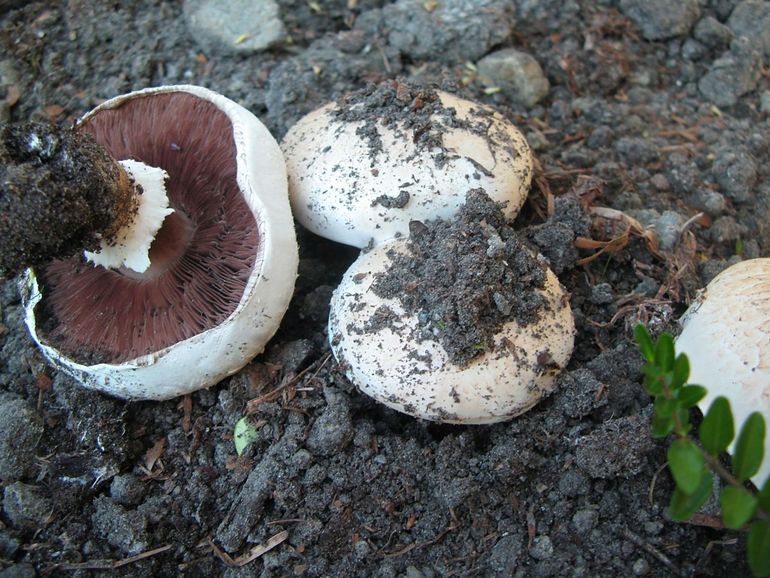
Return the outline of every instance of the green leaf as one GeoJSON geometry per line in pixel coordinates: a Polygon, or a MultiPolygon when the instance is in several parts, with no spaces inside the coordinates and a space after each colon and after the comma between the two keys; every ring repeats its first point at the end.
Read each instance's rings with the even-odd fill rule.
{"type": "Polygon", "coordinates": [[[770,477],[768,477],[758,494],[759,506],[763,511],[770,513],[770,477]]]}
{"type": "Polygon", "coordinates": [[[703,457],[698,448],[691,439],[676,439],[668,449],[667,455],[669,467],[677,486],[686,494],[693,494],[698,488],[705,472],[705,466],[703,457]]]}
{"type": "Polygon", "coordinates": [[[686,385],[680,389],[678,399],[680,403],[683,407],[690,408],[695,406],[706,395],[707,391],[703,386],[691,384],[690,385],[686,385]]]}
{"type": "Polygon", "coordinates": [[[764,452],[765,426],[764,417],[758,412],[753,412],[746,420],[742,427],[733,452],[733,472],[736,478],[742,482],[756,474],[761,464],[764,452]]]}
{"type": "Polygon", "coordinates": [[[747,545],[747,554],[749,565],[753,575],[758,578],[764,578],[770,576],[770,522],[764,521],[756,521],[752,525],[748,534],[747,545]]]}
{"type": "Polygon", "coordinates": [[[675,359],[673,365],[673,371],[671,387],[675,390],[681,388],[686,383],[690,373],[690,367],[688,357],[684,354],[680,354],[675,359]]]}
{"type": "Polygon", "coordinates": [[[251,444],[258,437],[258,431],[248,417],[242,417],[236,424],[234,428],[234,443],[237,454],[240,456],[249,444],[251,444]]]}
{"type": "Polygon", "coordinates": [[[742,487],[731,486],[727,486],[722,489],[720,496],[720,505],[722,512],[722,516],[725,526],[732,529],[740,529],[752,519],[757,508],[758,502],[757,498],[746,489],[742,487]]]}
{"type": "Polygon", "coordinates": [[[663,395],[662,376],[666,373],[655,365],[649,365],[644,366],[643,371],[645,375],[644,386],[647,392],[654,397],[659,397],[663,395]]]}
{"type": "Polygon", "coordinates": [[[726,450],[734,436],[734,424],[729,402],[725,397],[719,396],[711,404],[700,426],[699,435],[702,445],[707,452],[713,455],[717,455],[726,450]]]}
{"type": "Polygon", "coordinates": [[[662,438],[668,436],[673,431],[675,424],[673,417],[670,416],[664,417],[655,414],[652,419],[651,432],[653,437],[662,438]]]}
{"type": "Polygon", "coordinates": [[[663,418],[671,417],[680,406],[680,402],[678,400],[668,399],[664,397],[657,397],[654,402],[654,406],[655,414],[660,417],[663,418]]]}
{"type": "Polygon", "coordinates": [[[635,326],[634,331],[635,338],[640,352],[649,363],[654,363],[655,359],[655,349],[649,333],[644,325],[640,323],[635,326]]]}
{"type": "Polygon", "coordinates": [[[682,436],[689,434],[693,427],[689,420],[689,410],[686,408],[680,407],[677,411],[678,420],[681,425],[680,429],[677,433],[677,435],[682,436]]]}
{"type": "Polygon", "coordinates": [[[742,256],[745,250],[745,245],[742,239],[738,238],[735,242],[735,254],[739,256],[742,256]]]}
{"type": "Polygon", "coordinates": [[[710,496],[712,492],[713,480],[713,475],[707,471],[702,477],[700,484],[694,493],[690,494],[685,494],[678,486],[674,491],[671,499],[670,508],[670,515],[672,520],[681,522],[689,519],[694,513],[698,511],[710,496]]]}
{"type": "Polygon", "coordinates": [[[655,359],[657,365],[667,372],[674,369],[675,353],[673,337],[669,334],[664,332],[659,336],[655,345],[655,359]]]}

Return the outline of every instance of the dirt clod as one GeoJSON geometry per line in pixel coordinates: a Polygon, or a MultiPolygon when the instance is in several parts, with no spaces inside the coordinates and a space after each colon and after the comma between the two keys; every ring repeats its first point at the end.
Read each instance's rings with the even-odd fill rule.
{"type": "Polygon", "coordinates": [[[466,195],[466,201],[456,219],[435,221],[426,223],[412,222],[407,254],[394,254],[388,271],[378,275],[372,287],[375,294],[384,298],[398,298],[407,313],[420,319],[422,339],[438,339],[454,364],[462,366],[490,348],[496,334],[505,322],[512,319],[523,326],[536,322],[545,306],[545,300],[536,290],[545,287],[545,267],[526,246],[505,218],[500,207],[491,200],[482,189],[473,189],[466,195]]]}
{"type": "Polygon", "coordinates": [[[108,239],[135,213],[136,203],[125,174],[107,152],[90,137],[76,132],[41,123],[16,123],[0,127],[0,236],[3,240],[0,250],[0,270],[11,276],[26,266],[37,266],[86,250],[97,250],[102,238],[108,239]]]}

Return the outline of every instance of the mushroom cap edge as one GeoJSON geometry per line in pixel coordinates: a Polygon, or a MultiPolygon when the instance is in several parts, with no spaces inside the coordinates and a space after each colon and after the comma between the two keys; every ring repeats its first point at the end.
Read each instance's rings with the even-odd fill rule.
{"type": "MultiPolygon", "coordinates": [[[[704,385],[708,393],[698,404],[704,415],[716,397],[723,396],[729,400],[736,427],[736,435],[745,419],[754,411],[761,411],[767,423],[765,438],[765,454],[760,469],[751,481],[761,486],[770,476],[770,258],[758,258],[740,262],[729,267],[715,277],[692,303],[680,321],[683,328],[675,343],[676,352],[686,354],[690,362],[690,382],[704,385]]],[[[733,451],[734,441],[729,450],[733,451]]]]}

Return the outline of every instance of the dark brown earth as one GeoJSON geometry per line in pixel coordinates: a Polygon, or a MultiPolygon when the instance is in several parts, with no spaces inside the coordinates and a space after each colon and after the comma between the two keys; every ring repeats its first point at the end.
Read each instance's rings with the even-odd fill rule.
{"type": "Polygon", "coordinates": [[[301,260],[294,301],[265,354],[215,387],[166,403],[125,403],[85,390],[47,366],[27,336],[15,278],[5,279],[0,296],[0,476],[3,492],[0,532],[0,576],[376,576],[381,577],[746,576],[744,534],[720,528],[713,502],[690,523],[673,523],[665,512],[674,485],[664,467],[666,443],[649,437],[651,401],[641,388],[641,361],[631,340],[631,328],[641,320],[654,331],[677,331],[676,321],[697,289],[735,260],[767,255],[770,247],[770,145],[766,26],[751,27],[768,3],[709,0],[686,2],[511,0],[414,2],[377,0],[277,1],[289,40],[250,56],[207,47],[189,32],[183,10],[193,2],[67,0],[62,2],[0,2],[0,120],[52,120],[65,127],[106,98],[147,86],[186,83],[205,85],[234,99],[258,115],[278,139],[302,114],[376,81],[400,79],[423,86],[455,86],[459,95],[496,107],[523,130],[540,164],[525,208],[513,226],[544,254],[570,293],[577,328],[576,350],[553,395],[516,420],[491,426],[449,426],[423,422],[392,412],[356,391],[330,356],[326,330],[330,294],[357,252],[298,230],[301,260]],[[486,55],[513,46],[538,60],[551,87],[536,104],[523,104],[511,90],[484,84],[478,62],[486,55]],[[247,415],[257,434],[241,457],[233,449],[233,427],[247,415]]]}
{"type": "Polygon", "coordinates": [[[451,116],[451,112],[443,107],[436,91],[430,88],[414,87],[406,83],[396,81],[371,84],[361,89],[346,94],[332,114],[336,118],[345,122],[361,123],[355,132],[362,138],[367,140],[371,156],[374,157],[383,149],[377,126],[381,125],[390,126],[396,131],[401,127],[412,130],[414,134],[413,140],[419,150],[430,149],[441,145],[441,131],[443,125],[431,122],[436,117],[451,116]]]}
{"type": "Polygon", "coordinates": [[[501,327],[511,319],[523,327],[548,314],[545,299],[537,291],[545,286],[545,267],[505,220],[502,210],[480,189],[471,189],[466,196],[466,202],[455,219],[449,221],[411,222],[406,253],[392,256],[392,266],[378,275],[372,286],[372,291],[379,296],[399,301],[407,314],[419,316],[420,332],[424,339],[438,340],[452,363],[462,366],[489,349],[501,327]]]}

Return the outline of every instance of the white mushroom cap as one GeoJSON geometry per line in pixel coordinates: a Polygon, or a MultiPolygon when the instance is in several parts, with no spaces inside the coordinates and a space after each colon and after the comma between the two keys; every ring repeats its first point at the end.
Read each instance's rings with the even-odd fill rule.
{"type": "MultiPolygon", "coordinates": [[[[285,166],[280,148],[264,125],[247,110],[221,95],[201,87],[182,85],[141,90],[109,100],[84,117],[85,121],[105,110],[117,109],[133,100],[168,94],[188,94],[212,104],[232,122],[232,136],[234,143],[237,187],[253,217],[259,234],[258,254],[235,309],[218,325],[156,351],[117,363],[88,364],[71,358],[43,340],[36,317],[36,307],[43,297],[35,272],[28,270],[24,282],[25,320],[30,333],[50,362],[88,387],[125,399],[166,399],[212,385],[241,368],[262,351],[277,329],[292,296],[298,263],[297,247],[288,198],[285,166]]],[[[169,145],[161,136],[156,135],[152,144],[167,149],[169,145]]],[[[207,162],[205,157],[196,162],[207,162]]]]}
{"type": "Polygon", "coordinates": [[[455,109],[458,126],[447,126],[444,116],[434,115],[430,122],[443,130],[442,147],[422,148],[415,143],[415,130],[395,122],[387,125],[377,122],[376,129],[383,148],[373,157],[366,137],[357,133],[365,121],[347,121],[339,119],[337,103],[330,103],[300,119],[286,134],[282,146],[286,159],[292,207],[296,220],[315,234],[359,248],[409,233],[409,221],[452,217],[465,201],[465,193],[469,188],[480,187],[495,201],[503,203],[506,216],[511,219],[517,215],[527,196],[532,174],[531,152],[522,133],[499,113],[485,106],[462,99],[445,92],[437,91],[443,107],[455,109]],[[446,163],[439,168],[434,157],[446,154],[446,163]]]}
{"type": "Polygon", "coordinates": [[[494,339],[494,346],[462,367],[451,362],[439,341],[418,339],[418,317],[407,314],[398,299],[382,299],[371,290],[375,277],[391,266],[391,251],[406,252],[407,240],[398,239],[384,243],[361,255],[348,270],[332,296],[329,324],[329,335],[333,353],[351,381],[365,393],[392,408],[416,417],[448,423],[479,424],[499,422],[527,411],[552,389],[556,373],[568,363],[574,344],[574,322],[565,291],[554,274],[546,268],[546,283],[541,292],[547,302],[547,309],[536,322],[523,326],[515,321],[507,321],[494,339]],[[385,307],[388,311],[388,323],[376,323],[385,307]]]}
{"type": "MultiPolygon", "coordinates": [[[[704,414],[717,396],[724,396],[729,400],[736,429],[736,438],[744,421],[752,412],[759,411],[765,419],[766,423],[770,422],[770,258],[746,260],[729,267],[714,278],[692,304],[681,320],[684,329],[676,341],[676,351],[687,355],[690,363],[690,382],[702,385],[707,388],[709,394],[698,404],[704,414]]],[[[766,430],[764,459],[758,472],[751,480],[760,487],[770,477],[770,426],[766,430]]]]}

